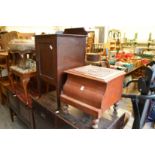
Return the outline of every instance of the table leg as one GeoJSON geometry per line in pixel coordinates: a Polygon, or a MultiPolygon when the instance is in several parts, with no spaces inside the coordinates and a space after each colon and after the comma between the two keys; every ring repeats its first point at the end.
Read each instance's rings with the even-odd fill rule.
{"type": "Polygon", "coordinates": [[[12,122],[14,122],[14,113],[12,109],[10,108],[9,108],[11,119],[12,122]]]}
{"type": "Polygon", "coordinates": [[[27,102],[28,105],[28,93],[27,86],[30,79],[31,78],[25,78],[21,79],[21,80],[24,90],[24,92],[27,102]]]}
{"type": "Polygon", "coordinates": [[[9,79],[11,87],[13,90],[14,92],[15,90],[13,78],[13,75],[10,71],[9,75],[9,79]]]}

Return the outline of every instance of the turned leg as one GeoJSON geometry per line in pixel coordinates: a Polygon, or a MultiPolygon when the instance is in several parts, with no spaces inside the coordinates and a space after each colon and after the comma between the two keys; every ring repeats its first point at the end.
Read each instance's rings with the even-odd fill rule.
{"type": "Polygon", "coordinates": [[[92,123],[92,128],[95,129],[99,129],[100,127],[100,125],[99,124],[101,119],[103,115],[103,113],[104,112],[100,111],[97,116],[98,117],[93,118],[92,123]]]}
{"type": "Polygon", "coordinates": [[[117,113],[118,104],[116,102],[113,107],[114,113],[117,113]]]}
{"type": "Polygon", "coordinates": [[[97,118],[93,120],[92,123],[92,128],[94,129],[98,129],[99,127],[99,122],[100,120],[101,119],[97,118]]]}
{"type": "Polygon", "coordinates": [[[28,93],[27,86],[30,79],[31,78],[24,78],[22,79],[21,79],[24,90],[25,98],[26,96],[27,103],[28,105],[28,93]]]}

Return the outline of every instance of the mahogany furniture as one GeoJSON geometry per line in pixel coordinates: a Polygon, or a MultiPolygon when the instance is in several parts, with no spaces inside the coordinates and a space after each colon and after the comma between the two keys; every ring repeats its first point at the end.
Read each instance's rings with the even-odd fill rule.
{"type": "Polygon", "coordinates": [[[19,77],[21,81],[22,86],[24,90],[25,97],[27,101],[27,104],[29,104],[28,97],[28,87],[27,87],[31,77],[35,77],[36,75],[36,71],[27,72],[23,73],[19,71],[18,72],[15,68],[11,67],[10,68],[9,76],[10,80],[10,83],[12,87],[12,88],[15,92],[14,81],[13,75],[15,75],[19,77]]]}
{"type": "Polygon", "coordinates": [[[3,80],[4,79],[0,80],[0,103],[3,104],[3,105],[8,103],[7,92],[7,87],[10,83],[8,82],[10,81],[5,79],[3,80]]]}
{"type": "Polygon", "coordinates": [[[64,77],[63,71],[68,69],[80,66],[83,66],[85,63],[85,56],[86,40],[86,36],[84,35],[64,34],[55,34],[51,35],[36,35],[35,38],[35,44],[37,67],[38,84],[40,96],[42,93],[42,82],[40,81],[44,81],[49,84],[55,87],[57,94],[57,98],[58,108],[60,108],[60,94],[62,86],[65,80],[65,75],[64,77]]]}
{"type": "Polygon", "coordinates": [[[104,112],[121,99],[122,90],[123,86],[124,72],[107,68],[100,67],[88,65],[89,66],[85,66],[72,69],[65,71],[67,75],[67,80],[65,84],[64,85],[63,90],[61,94],[61,100],[63,103],[71,105],[93,116],[98,119],[102,117],[103,112],[104,112]]]}
{"type": "Polygon", "coordinates": [[[0,61],[0,68],[4,69],[5,67],[8,71],[9,69],[9,63],[8,52],[7,52],[4,50],[0,50],[0,60],[4,61],[1,63],[0,61]],[[3,62],[4,62],[4,63],[3,64],[3,62]]]}
{"type": "Polygon", "coordinates": [[[4,50],[0,50],[0,103],[5,104],[7,101],[6,87],[9,83],[8,79],[7,76],[8,78],[9,63],[8,56],[8,52],[7,52],[4,50]]]}
{"type": "Polygon", "coordinates": [[[58,106],[56,100],[56,93],[54,92],[49,92],[45,94],[44,94],[38,99],[33,99],[32,105],[34,121],[34,128],[39,129],[51,129],[58,128],[56,129],[63,128],[72,128],[71,126],[66,123],[62,120],[57,117],[57,112],[56,114],[57,106],[58,106]]]}
{"type": "Polygon", "coordinates": [[[67,28],[64,30],[64,34],[75,34],[82,35],[86,35],[89,33],[86,31],[85,30],[82,26],[81,28],[67,28]]]}
{"type": "MultiPolygon", "coordinates": [[[[56,93],[54,92],[50,92],[46,94],[44,94],[38,99],[33,99],[32,107],[33,111],[34,121],[34,128],[39,129],[91,129],[92,118],[91,116],[86,114],[71,106],[68,107],[68,111],[69,111],[66,115],[61,109],[58,114],[57,112],[56,93]]],[[[127,113],[117,112],[120,114],[118,115],[113,113],[113,110],[111,110],[107,112],[109,113],[104,113],[103,117],[101,119],[99,128],[102,129],[109,129],[107,128],[113,129],[111,128],[117,129],[124,128],[128,120],[129,116],[127,113]]]]}
{"type": "Polygon", "coordinates": [[[7,90],[8,90],[8,104],[10,112],[12,122],[13,120],[14,122],[14,115],[15,115],[29,128],[34,128],[34,124],[33,117],[32,108],[27,105],[23,102],[19,96],[21,93],[21,89],[20,91],[19,87],[16,87],[16,91],[17,91],[15,95],[14,90],[9,86],[7,90]]]}

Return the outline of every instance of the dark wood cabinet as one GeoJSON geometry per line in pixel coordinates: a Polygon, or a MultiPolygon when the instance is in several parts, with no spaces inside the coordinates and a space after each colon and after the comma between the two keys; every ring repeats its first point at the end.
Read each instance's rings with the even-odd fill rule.
{"type": "MultiPolygon", "coordinates": [[[[58,113],[56,110],[56,100],[55,93],[53,92],[49,92],[45,94],[44,94],[38,99],[33,98],[32,106],[34,122],[34,128],[37,129],[91,129],[92,127],[92,117],[75,108],[71,106],[69,106],[68,113],[66,113],[62,110],[61,109],[58,113]]],[[[113,111],[113,109],[111,109],[106,113],[104,114],[100,121],[100,126],[98,127],[102,129],[111,128],[123,128],[127,122],[127,115],[125,114],[124,113],[121,117],[116,114],[114,116],[113,111]]]]}
{"type": "Polygon", "coordinates": [[[19,119],[26,124],[28,128],[35,128],[33,127],[34,125],[33,121],[32,108],[29,107],[18,98],[12,91],[8,90],[8,101],[11,117],[12,121],[14,121],[14,114],[16,114],[19,119]]]}
{"type": "Polygon", "coordinates": [[[57,108],[56,102],[55,93],[51,92],[44,94],[38,99],[33,99],[32,105],[34,121],[34,127],[37,129],[51,129],[55,128],[55,112],[57,108]]]}
{"type": "Polygon", "coordinates": [[[60,108],[60,92],[63,84],[65,80],[65,75],[63,74],[64,70],[70,69],[75,67],[82,66],[85,64],[85,58],[86,40],[86,36],[84,35],[63,34],[54,34],[52,35],[37,35],[35,36],[36,56],[37,65],[38,79],[38,85],[40,96],[42,93],[42,84],[41,82],[42,80],[51,85],[55,87],[56,93],[57,98],[58,108],[60,108]]]}
{"type": "Polygon", "coordinates": [[[38,99],[33,99],[32,105],[34,121],[34,128],[39,129],[68,129],[73,128],[72,125],[71,125],[65,121],[66,120],[61,118],[63,117],[59,117],[59,113],[56,113],[57,106],[55,92],[49,92],[43,95],[38,99]]]}
{"type": "Polygon", "coordinates": [[[47,108],[43,106],[37,102],[33,101],[33,111],[34,121],[34,125],[36,129],[51,129],[55,128],[55,117],[54,112],[52,112],[47,108]]]}

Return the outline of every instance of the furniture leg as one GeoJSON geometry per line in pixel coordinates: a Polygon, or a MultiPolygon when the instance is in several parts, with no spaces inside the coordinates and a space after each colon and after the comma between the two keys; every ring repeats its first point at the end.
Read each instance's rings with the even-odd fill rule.
{"type": "Polygon", "coordinates": [[[100,119],[98,118],[96,119],[94,119],[92,123],[92,128],[94,129],[98,129],[99,127],[99,123],[100,119]]]}
{"type": "Polygon", "coordinates": [[[24,78],[22,79],[21,79],[24,90],[25,98],[26,96],[27,103],[28,105],[28,93],[27,86],[30,79],[31,78],[24,78]]]}
{"type": "Polygon", "coordinates": [[[61,88],[57,87],[57,107],[58,105],[57,110],[60,110],[61,106],[60,99],[60,89],[61,88]]]}
{"type": "Polygon", "coordinates": [[[11,121],[14,122],[14,113],[12,109],[10,107],[9,109],[10,113],[11,121]]]}
{"type": "Polygon", "coordinates": [[[15,90],[13,78],[13,75],[10,71],[9,75],[9,79],[11,87],[13,90],[14,92],[15,90]]]}
{"type": "Polygon", "coordinates": [[[49,85],[50,84],[46,83],[46,93],[50,92],[49,91],[49,85]]]}
{"type": "Polygon", "coordinates": [[[41,92],[42,83],[41,85],[41,80],[38,76],[37,79],[37,85],[39,92],[39,97],[41,97],[42,91],[41,92]]]}
{"type": "Polygon", "coordinates": [[[2,95],[1,85],[0,87],[0,103],[3,104],[2,95]]]}
{"type": "Polygon", "coordinates": [[[114,111],[114,113],[118,114],[117,113],[117,108],[118,106],[116,102],[113,107],[114,111]]]}

